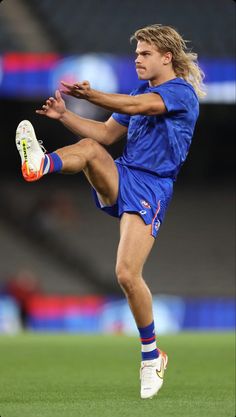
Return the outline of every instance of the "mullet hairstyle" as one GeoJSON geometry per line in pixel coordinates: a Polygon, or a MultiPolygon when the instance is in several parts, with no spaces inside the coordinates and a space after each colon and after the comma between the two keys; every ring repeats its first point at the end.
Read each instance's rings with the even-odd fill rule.
{"type": "Polygon", "coordinates": [[[203,98],[206,94],[203,82],[204,74],[197,62],[197,54],[190,51],[187,47],[186,42],[176,30],[169,26],[164,26],[160,24],[154,24],[137,30],[130,39],[131,43],[133,40],[140,41],[144,41],[150,44],[154,44],[160,53],[172,52],[172,64],[176,76],[182,78],[191,84],[199,98],[203,98]]]}

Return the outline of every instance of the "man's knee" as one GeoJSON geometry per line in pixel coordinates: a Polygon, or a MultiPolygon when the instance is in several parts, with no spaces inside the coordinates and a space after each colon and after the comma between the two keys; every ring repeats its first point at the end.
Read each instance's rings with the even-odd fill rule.
{"type": "Polygon", "coordinates": [[[84,138],[79,141],[75,144],[67,146],[63,148],[57,149],[56,152],[61,156],[68,156],[68,157],[72,156],[76,157],[76,156],[80,157],[82,156],[84,157],[86,161],[93,160],[91,159],[95,158],[98,153],[98,149],[100,145],[94,140],[89,138],[84,138]]]}
{"type": "Polygon", "coordinates": [[[118,282],[120,286],[124,291],[126,294],[131,295],[135,292],[135,289],[137,281],[137,277],[136,275],[128,265],[122,264],[117,264],[116,269],[116,274],[118,282]]]}
{"type": "Polygon", "coordinates": [[[97,143],[94,139],[88,138],[84,138],[79,141],[77,141],[79,142],[75,145],[80,146],[93,147],[97,145],[97,143]]]}
{"type": "Polygon", "coordinates": [[[92,157],[96,156],[97,153],[100,146],[96,141],[90,138],[83,138],[85,139],[81,139],[75,146],[78,152],[85,152],[91,156],[92,157]]]}
{"type": "Polygon", "coordinates": [[[84,138],[79,141],[75,144],[63,147],[56,150],[57,153],[62,156],[71,156],[69,155],[80,156],[81,154],[85,155],[88,155],[92,157],[96,155],[98,146],[100,145],[94,140],[89,138],[84,138]]]}

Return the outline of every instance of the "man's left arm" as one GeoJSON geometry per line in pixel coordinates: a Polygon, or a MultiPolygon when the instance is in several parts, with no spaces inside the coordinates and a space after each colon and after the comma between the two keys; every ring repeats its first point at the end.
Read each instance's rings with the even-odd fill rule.
{"type": "Polygon", "coordinates": [[[60,91],[64,93],[64,94],[72,96],[79,99],[84,99],[94,104],[104,108],[113,112],[116,112],[124,114],[133,115],[139,114],[146,115],[153,115],[162,114],[167,111],[163,100],[159,94],[153,93],[147,93],[139,95],[132,96],[123,94],[113,94],[101,92],[91,88],[88,80],[80,83],[70,84],[62,81],[62,85],[66,88],[60,91]]]}

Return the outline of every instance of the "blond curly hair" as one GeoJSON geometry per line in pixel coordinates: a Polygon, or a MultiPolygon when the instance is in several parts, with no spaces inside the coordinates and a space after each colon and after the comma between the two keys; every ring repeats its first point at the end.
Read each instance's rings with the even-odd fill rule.
{"type": "Polygon", "coordinates": [[[143,41],[155,45],[160,53],[171,52],[172,54],[172,63],[174,71],[177,77],[181,77],[192,85],[198,97],[201,98],[206,95],[203,82],[204,74],[198,64],[197,59],[198,55],[187,48],[186,42],[176,30],[172,27],[159,24],[154,24],[137,30],[129,40],[143,41]]]}

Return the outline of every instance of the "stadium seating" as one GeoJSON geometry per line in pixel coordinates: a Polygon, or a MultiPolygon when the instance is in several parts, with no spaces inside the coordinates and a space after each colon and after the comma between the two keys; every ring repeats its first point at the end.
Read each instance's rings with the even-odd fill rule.
{"type": "MultiPolygon", "coordinates": [[[[27,258],[28,265],[43,278],[43,287],[51,293],[53,289],[60,293],[87,293],[121,294],[114,273],[116,250],[119,237],[119,225],[118,221],[102,213],[94,207],[89,186],[84,184],[81,175],[74,180],[70,177],[56,179],[51,178],[34,185],[25,184],[21,182],[10,181],[0,184],[2,199],[7,209],[2,217],[6,224],[12,224],[11,241],[5,239],[4,229],[1,228],[4,268],[5,272],[10,263],[6,253],[14,253],[14,265],[20,265],[22,260],[27,258]],[[74,205],[76,212],[72,223],[60,220],[56,211],[44,210],[42,203],[49,196],[63,192],[74,205]]],[[[145,268],[145,277],[154,294],[175,294],[183,296],[231,296],[234,288],[233,277],[233,235],[231,221],[233,214],[233,194],[230,188],[213,189],[197,187],[177,190],[175,198],[171,204],[167,217],[150,258],[145,268]],[[221,206],[224,206],[225,219],[221,220],[221,206]],[[219,205],[219,194],[221,199],[219,205]]]]}
{"type": "Polygon", "coordinates": [[[20,39],[15,36],[14,35],[14,31],[13,33],[12,29],[5,20],[0,13],[0,53],[2,53],[16,50],[16,51],[24,49],[24,45],[22,43],[20,39]]]}
{"type": "Polygon", "coordinates": [[[102,0],[98,2],[91,0],[79,3],[75,0],[59,3],[55,0],[47,1],[32,0],[30,3],[51,34],[57,38],[59,49],[66,51],[76,53],[91,51],[96,52],[130,53],[130,47],[128,41],[131,34],[139,27],[158,22],[165,24],[170,24],[178,28],[186,39],[191,39],[195,48],[204,56],[234,55],[232,41],[234,37],[232,7],[229,2],[223,3],[219,0],[211,0],[204,3],[204,9],[200,8],[198,3],[190,3],[186,0],[179,1],[178,6],[173,9],[173,1],[168,0],[163,4],[152,0],[148,1],[148,8],[143,0],[128,0],[119,4],[112,1],[102,0]],[[223,25],[227,25],[227,30],[221,30],[221,36],[216,38],[218,31],[223,25]],[[214,24],[209,25],[209,19],[214,8],[214,24]],[[226,17],[222,20],[222,13],[226,17]]]}
{"type": "MultiPolygon", "coordinates": [[[[137,28],[153,23],[160,23],[172,25],[178,29],[185,38],[192,41],[191,45],[196,49],[201,56],[210,57],[221,57],[234,56],[235,46],[235,38],[234,34],[235,20],[234,2],[223,2],[219,0],[209,0],[199,7],[198,2],[190,2],[186,0],[180,0],[173,8],[174,0],[167,0],[163,3],[153,0],[149,0],[148,5],[142,0],[128,0],[119,3],[107,0],[79,2],[75,0],[68,0],[62,3],[55,0],[30,0],[32,1],[22,0],[42,26],[42,31],[47,32],[58,51],[64,53],[107,52],[125,54],[131,51],[128,39],[137,28]]],[[[20,46],[15,38],[13,44],[9,42],[7,48],[19,50],[20,46]]],[[[9,32],[9,28],[5,28],[0,24],[1,32],[9,32]]],[[[5,43],[2,51],[6,49],[5,43]]],[[[27,44],[23,47],[27,50],[27,44]]]]}

